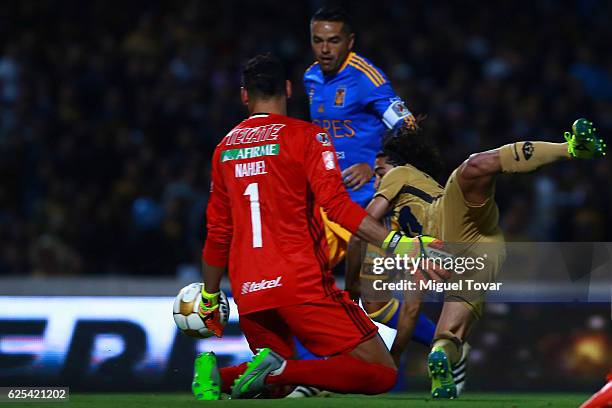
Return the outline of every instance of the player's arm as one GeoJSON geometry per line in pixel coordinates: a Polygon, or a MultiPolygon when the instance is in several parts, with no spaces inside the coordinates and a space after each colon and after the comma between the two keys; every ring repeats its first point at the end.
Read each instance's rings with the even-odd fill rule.
{"type": "Polygon", "coordinates": [[[370,106],[377,113],[381,120],[388,129],[393,129],[403,125],[408,126],[416,126],[416,119],[405,103],[395,92],[386,78],[384,83],[378,85],[364,80],[364,86],[366,94],[365,99],[365,103],[370,106]]]}
{"type": "MultiPolygon", "coordinates": [[[[411,112],[407,109],[405,103],[396,95],[387,79],[378,70],[376,72],[362,78],[362,85],[365,96],[364,101],[366,106],[371,106],[378,115],[387,128],[392,129],[405,123],[411,126],[415,126],[416,122],[414,117],[411,112]]],[[[356,190],[360,188],[368,182],[373,176],[373,170],[369,163],[356,163],[343,171],[342,175],[347,187],[356,190]]]]}
{"type": "Polygon", "coordinates": [[[413,332],[417,322],[421,306],[421,302],[418,294],[410,293],[410,296],[406,296],[400,305],[400,310],[397,323],[397,332],[391,347],[390,352],[396,364],[399,364],[401,357],[412,337],[413,332]]]}
{"type": "Polygon", "coordinates": [[[351,188],[353,192],[359,189],[370,181],[373,176],[373,172],[372,168],[369,163],[361,162],[363,163],[356,163],[350,166],[343,171],[342,172],[342,177],[347,188],[351,188]]]}
{"type": "MultiPolygon", "coordinates": [[[[401,302],[397,325],[397,331],[390,351],[394,360],[398,365],[402,355],[411,339],[419,315],[421,304],[420,299],[413,293],[407,293],[405,299],[401,302]]],[[[391,204],[400,192],[404,185],[410,182],[410,172],[403,167],[396,167],[390,171],[382,178],[380,186],[373,200],[367,208],[368,213],[380,219],[390,210],[391,204]]]]}
{"type": "Polygon", "coordinates": [[[352,234],[347,245],[347,251],[345,261],[345,289],[349,294],[350,298],[357,302],[358,302],[361,296],[360,279],[360,273],[362,265],[364,248],[365,242],[353,235],[352,234]]]}
{"type": "MultiPolygon", "coordinates": [[[[348,291],[351,298],[356,301],[360,298],[360,283],[359,278],[363,256],[362,256],[366,243],[356,236],[352,235],[348,242],[345,269],[345,289],[348,291]]],[[[380,221],[389,209],[389,202],[383,197],[377,196],[367,205],[366,212],[377,221],[380,221]]]]}
{"type": "Polygon", "coordinates": [[[217,337],[221,337],[223,328],[219,318],[219,306],[218,299],[220,292],[220,281],[227,267],[231,242],[233,233],[233,225],[229,197],[219,170],[219,152],[215,151],[213,156],[211,186],[208,205],[206,213],[208,232],[202,255],[202,269],[203,283],[199,313],[208,329],[214,332],[217,337]]]}
{"type": "Polygon", "coordinates": [[[220,292],[220,284],[222,277],[225,274],[226,268],[224,265],[223,267],[209,264],[203,260],[202,263],[202,270],[203,280],[204,286],[207,292],[212,294],[220,292]]]}
{"type": "Polygon", "coordinates": [[[303,148],[304,156],[304,166],[308,180],[317,201],[327,214],[330,219],[361,238],[392,253],[418,253],[421,245],[420,241],[406,236],[400,232],[390,231],[379,222],[367,214],[365,210],[351,200],[343,185],[335,151],[331,143],[323,143],[317,137],[317,133],[324,133],[323,129],[313,125],[305,131],[303,148]]]}

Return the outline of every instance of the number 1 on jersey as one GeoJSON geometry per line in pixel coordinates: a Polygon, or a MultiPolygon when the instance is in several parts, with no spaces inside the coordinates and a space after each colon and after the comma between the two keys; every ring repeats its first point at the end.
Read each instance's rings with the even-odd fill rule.
{"type": "Polygon", "coordinates": [[[247,187],[243,195],[248,195],[250,202],[251,219],[252,227],[252,244],[253,248],[261,248],[262,246],[261,214],[260,209],[259,194],[258,183],[250,183],[247,187]]]}

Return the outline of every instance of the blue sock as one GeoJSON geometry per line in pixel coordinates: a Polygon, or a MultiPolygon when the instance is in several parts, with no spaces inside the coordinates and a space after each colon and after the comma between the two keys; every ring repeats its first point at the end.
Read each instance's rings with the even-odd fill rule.
{"type": "MultiPolygon", "coordinates": [[[[427,317],[421,312],[418,317],[415,327],[412,334],[412,340],[418,342],[427,346],[430,346],[433,340],[435,331],[435,323],[427,317]]],[[[397,323],[399,315],[399,308],[392,317],[386,324],[389,328],[397,329],[397,323]]]]}
{"type": "Polygon", "coordinates": [[[436,326],[434,322],[428,318],[422,313],[420,313],[412,335],[413,340],[422,344],[429,347],[433,341],[436,326]]]}
{"type": "Polygon", "coordinates": [[[313,360],[320,359],[320,358],[316,356],[304,347],[298,339],[294,337],[295,346],[297,355],[297,358],[301,360],[313,360]]]}

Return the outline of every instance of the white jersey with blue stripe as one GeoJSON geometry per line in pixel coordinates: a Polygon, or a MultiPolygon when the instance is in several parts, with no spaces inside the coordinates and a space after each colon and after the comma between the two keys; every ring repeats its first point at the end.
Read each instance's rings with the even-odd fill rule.
{"type": "MultiPolygon", "coordinates": [[[[381,148],[382,137],[386,129],[395,127],[411,114],[401,99],[395,94],[386,75],[368,60],[351,52],[338,72],[333,75],[324,75],[317,62],[307,69],[304,75],[304,87],[309,96],[311,118],[313,122],[327,130],[332,138],[338,157],[339,165],[343,170],[357,163],[368,163],[373,169],[376,154],[381,148]]],[[[357,191],[348,191],[352,199],[364,207],[374,195],[374,178],[370,182],[357,191]]]]}

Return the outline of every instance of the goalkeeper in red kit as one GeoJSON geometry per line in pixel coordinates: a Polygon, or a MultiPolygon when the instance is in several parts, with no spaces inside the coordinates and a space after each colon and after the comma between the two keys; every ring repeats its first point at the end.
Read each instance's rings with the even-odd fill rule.
{"type": "Polygon", "coordinates": [[[269,53],[252,58],[244,67],[241,98],[251,114],[221,140],[213,155],[211,191],[207,211],[208,234],[203,252],[203,285],[200,313],[207,327],[221,338],[223,328],[219,321],[218,300],[220,280],[226,268],[240,316],[240,326],[255,356],[248,364],[218,369],[214,353],[204,353],[197,357],[193,389],[197,399],[219,399],[222,392],[231,394],[233,398],[248,398],[256,396],[275,386],[307,385],[342,393],[376,394],[386,392],[395,385],[397,370],[375,326],[363,311],[336,285],[329,266],[329,255],[320,210],[321,206],[330,218],[361,238],[397,254],[420,254],[440,242],[428,237],[410,238],[399,232],[390,232],[350,199],[343,185],[334,149],[326,132],[318,126],[286,116],[286,98],[291,95],[291,87],[280,61],[269,53]],[[329,358],[317,360],[290,360],[294,355],[294,336],[315,355],[329,358]]]}

